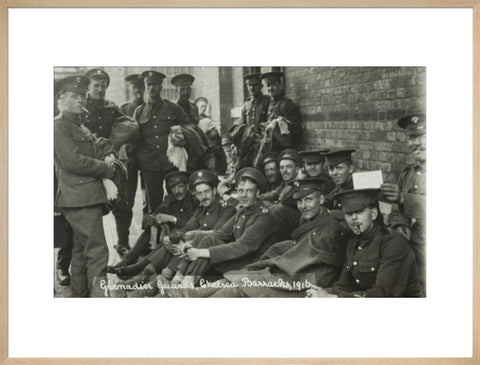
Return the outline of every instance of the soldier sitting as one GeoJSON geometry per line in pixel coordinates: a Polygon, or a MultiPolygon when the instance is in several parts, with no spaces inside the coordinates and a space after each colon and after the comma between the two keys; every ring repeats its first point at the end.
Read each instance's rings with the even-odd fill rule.
{"type": "Polygon", "coordinates": [[[135,245],[125,257],[125,258],[113,266],[107,268],[109,273],[114,273],[124,278],[128,278],[139,273],[144,268],[145,261],[135,264],[139,256],[148,254],[158,245],[161,235],[163,229],[163,235],[168,234],[170,229],[179,228],[183,227],[187,221],[193,214],[198,205],[198,203],[188,190],[188,172],[173,171],[165,176],[168,195],[160,206],[155,210],[153,214],[148,214],[144,216],[143,226],[144,230],[138,239],[135,245]]]}
{"type": "Polygon", "coordinates": [[[299,151],[303,161],[303,166],[298,176],[304,175],[304,177],[320,178],[326,181],[325,185],[325,189],[326,195],[334,188],[335,184],[324,168],[325,166],[325,157],[323,154],[330,152],[328,149],[320,149],[322,150],[299,151]]]}
{"type": "Polygon", "coordinates": [[[239,171],[235,176],[235,180],[240,206],[236,214],[225,223],[223,227],[202,238],[196,246],[187,250],[188,259],[192,261],[187,267],[185,279],[182,281],[183,285],[196,284],[210,267],[221,273],[239,268],[258,259],[268,248],[272,243],[278,241],[277,232],[277,222],[272,214],[258,198],[259,194],[263,191],[266,183],[265,178],[261,172],[254,168],[248,167],[239,171]]]}
{"type": "Polygon", "coordinates": [[[422,292],[414,255],[403,236],[375,222],[379,214],[377,198],[380,189],[361,189],[345,191],[334,196],[341,204],[345,219],[351,231],[347,246],[345,266],[338,281],[330,288],[315,287],[307,291],[307,296],[314,297],[420,297],[422,292]]]}
{"type": "Polygon", "coordinates": [[[203,283],[202,287],[191,290],[187,288],[175,288],[164,290],[166,296],[173,297],[177,296],[200,297],[305,297],[305,290],[310,287],[307,280],[310,284],[330,287],[338,279],[343,267],[345,251],[345,239],[342,228],[328,213],[323,206],[324,196],[324,181],[320,179],[307,178],[295,181],[295,191],[293,196],[301,213],[301,225],[292,234],[293,240],[282,241],[275,244],[257,261],[246,266],[242,269],[225,273],[223,279],[210,285],[203,283]],[[251,283],[279,283],[280,279],[285,284],[281,287],[256,286],[251,283]]]}

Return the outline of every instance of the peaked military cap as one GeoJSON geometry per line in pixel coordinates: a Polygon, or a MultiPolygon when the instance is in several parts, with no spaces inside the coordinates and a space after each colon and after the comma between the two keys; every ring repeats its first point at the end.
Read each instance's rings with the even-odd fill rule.
{"type": "Polygon", "coordinates": [[[293,199],[299,199],[304,197],[314,192],[319,192],[324,193],[324,189],[325,179],[317,178],[304,178],[302,179],[298,179],[294,180],[293,185],[295,188],[293,195],[293,199]]]}
{"type": "Polygon", "coordinates": [[[261,163],[262,167],[271,162],[278,162],[278,153],[274,151],[270,151],[264,155],[261,163]]]}
{"type": "Polygon", "coordinates": [[[260,78],[261,74],[259,73],[251,73],[253,74],[248,74],[244,76],[244,80],[247,85],[250,84],[250,85],[261,84],[261,80],[260,78]]]}
{"type": "Polygon", "coordinates": [[[323,149],[319,150],[299,151],[300,156],[301,155],[304,162],[313,163],[315,163],[324,162],[325,158],[322,154],[326,153],[330,150],[328,149],[323,149]]]}
{"type": "Polygon", "coordinates": [[[237,185],[241,178],[244,177],[248,177],[254,180],[257,184],[258,188],[260,192],[264,192],[267,184],[266,178],[261,171],[255,168],[251,167],[245,167],[237,172],[235,176],[235,184],[237,185]]]}
{"type": "Polygon", "coordinates": [[[378,195],[381,189],[358,189],[356,190],[347,190],[339,193],[334,196],[333,199],[338,200],[341,205],[343,213],[351,213],[359,211],[363,209],[369,205],[375,203],[378,199],[378,195]]]}
{"type": "Polygon", "coordinates": [[[217,186],[219,182],[218,177],[214,172],[207,170],[199,170],[195,172],[190,176],[189,180],[189,184],[192,189],[195,185],[202,183],[209,183],[215,185],[213,186],[217,186]]]}
{"type": "Polygon", "coordinates": [[[401,118],[397,123],[399,127],[405,129],[407,135],[421,135],[426,134],[426,114],[414,114],[401,118]]]}
{"type": "Polygon", "coordinates": [[[187,172],[181,171],[175,171],[168,173],[165,177],[165,181],[167,186],[174,186],[183,183],[187,184],[188,183],[189,175],[187,172]]]}
{"type": "Polygon", "coordinates": [[[284,75],[284,73],[279,71],[276,71],[272,72],[264,73],[261,75],[261,79],[281,79],[284,75]]]}
{"type": "Polygon", "coordinates": [[[284,150],[279,154],[278,159],[279,163],[281,160],[288,159],[292,160],[298,165],[300,165],[302,161],[302,158],[298,151],[295,151],[297,150],[287,148],[287,149],[284,150]]]}
{"type": "Polygon", "coordinates": [[[90,81],[87,77],[80,75],[73,75],[75,76],[70,76],[62,79],[56,82],[55,87],[56,91],[60,93],[60,94],[67,91],[76,93],[81,94],[85,94],[88,89],[88,85],[90,81]]]}
{"type": "Polygon", "coordinates": [[[130,74],[132,75],[128,75],[125,79],[125,81],[138,86],[143,86],[143,79],[142,75],[138,74],[130,74]]]}
{"type": "Polygon", "coordinates": [[[343,162],[352,160],[351,154],[356,151],[353,149],[332,149],[334,150],[329,150],[328,152],[321,154],[326,158],[325,162],[326,166],[331,167],[333,167],[343,162]]]}
{"type": "Polygon", "coordinates": [[[91,80],[92,79],[101,79],[106,81],[106,86],[108,87],[110,82],[110,78],[108,74],[104,71],[103,70],[98,68],[95,68],[90,70],[84,75],[91,80]]]}
{"type": "Polygon", "coordinates": [[[140,75],[143,77],[144,81],[148,81],[150,80],[156,82],[160,82],[167,77],[163,73],[152,70],[147,70],[149,71],[145,71],[140,75]]]}
{"type": "Polygon", "coordinates": [[[193,83],[195,79],[192,75],[186,74],[180,74],[175,76],[171,79],[171,83],[176,86],[191,86],[193,83]]]}

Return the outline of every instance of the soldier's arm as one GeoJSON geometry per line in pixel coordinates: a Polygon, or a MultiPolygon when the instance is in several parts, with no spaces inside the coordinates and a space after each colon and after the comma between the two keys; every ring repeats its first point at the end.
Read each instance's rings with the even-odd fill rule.
{"type": "Polygon", "coordinates": [[[61,165],[67,172],[79,175],[89,176],[93,176],[101,178],[111,175],[111,168],[109,168],[106,162],[84,155],[79,152],[78,148],[73,139],[72,135],[65,126],[55,123],[54,134],[54,147],[55,153],[61,164],[61,165]]]}
{"type": "Polygon", "coordinates": [[[282,111],[283,115],[282,115],[286,120],[286,121],[289,126],[290,132],[295,135],[301,134],[301,126],[302,118],[300,112],[299,107],[290,100],[288,98],[285,103],[282,111]]]}
{"type": "Polygon", "coordinates": [[[232,239],[233,237],[233,230],[235,223],[235,216],[232,216],[222,227],[217,230],[214,230],[214,237],[224,242],[232,239]]]}
{"type": "Polygon", "coordinates": [[[236,241],[209,248],[210,260],[212,264],[242,257],[259,249],[265,240],[275,232],[277,228],[276,226],[275,219],[269,214],[262,214],[255,219],[251,224],[247,226],[245,231],[236,241]]]}

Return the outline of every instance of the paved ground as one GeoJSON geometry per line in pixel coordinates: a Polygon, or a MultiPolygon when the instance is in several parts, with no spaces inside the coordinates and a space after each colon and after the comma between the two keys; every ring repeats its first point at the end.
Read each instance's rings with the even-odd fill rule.
{"type": "MultiPolygon", "coordinates": [[[[104,217],[104,227],[107,244],[109,248],[109,264],[113,264],[119,261],[120,258],[113,246],[117,243],[117,238],[115,222],[114,216],[110,213],[104,217]]],[[[143,202],[139,180],[138,187],[135,199],[134,209],[132,223],[130,227],[129,243],[132,247],[141,233],[142,210],[143,202]]],[[[63,286],[59,285],[56,277],[54,286],[55,290],[55,297],[71,297],[71,291],[70,286],[63,286]]],[[[119,281],[115,274],[108,274],[109,282],[113,283],[119,281]]],[[[58,249],[54,249],[55,259],[55,263],[57,257],[58,249]]]]}

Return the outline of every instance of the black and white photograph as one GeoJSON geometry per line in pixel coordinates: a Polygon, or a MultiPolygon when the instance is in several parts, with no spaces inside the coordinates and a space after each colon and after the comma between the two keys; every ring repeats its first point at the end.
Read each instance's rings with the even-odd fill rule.
{"type": "Polygon", "coordinates": [[[127,298],[366,298],[394,297],[427,298],[426,216],[427,66],[354,67],[230,66],[73,66],[54,67],[54,235],[54,298],[100,297],[127,298]]]}

